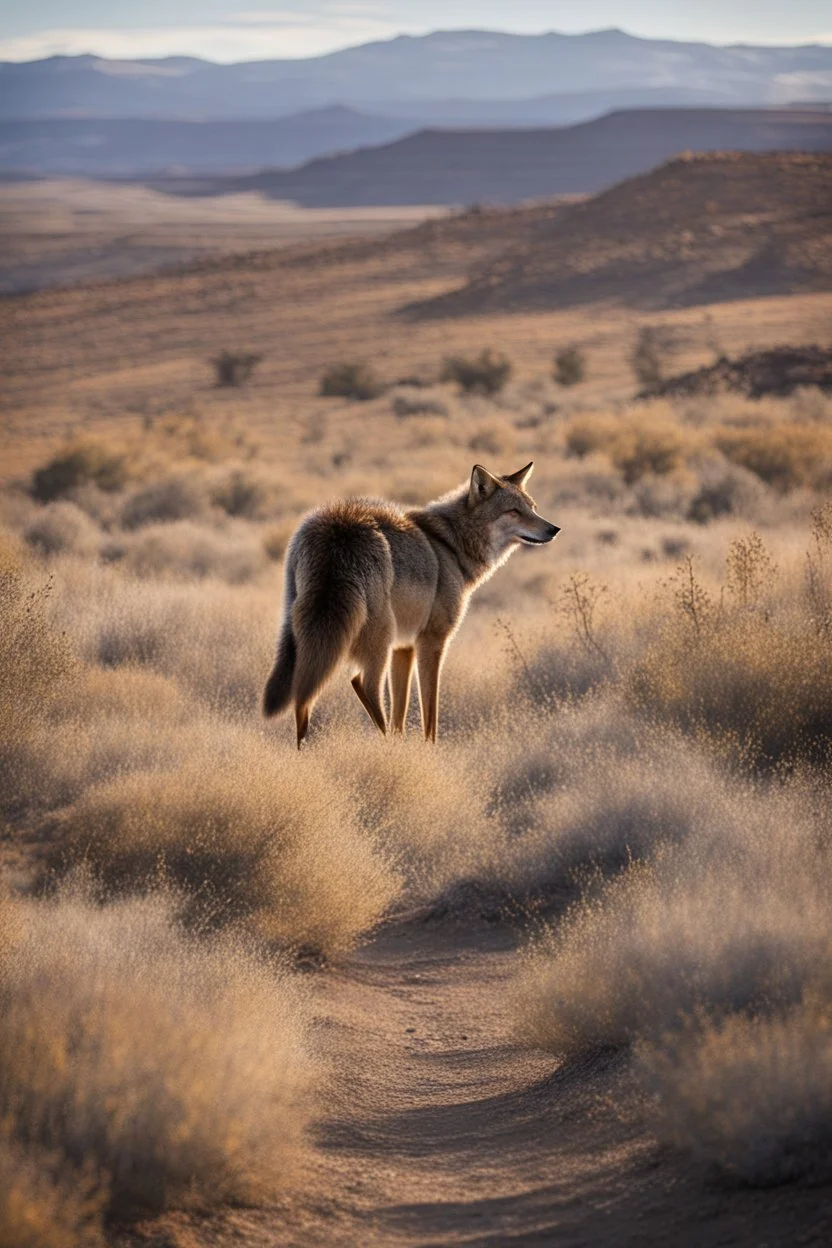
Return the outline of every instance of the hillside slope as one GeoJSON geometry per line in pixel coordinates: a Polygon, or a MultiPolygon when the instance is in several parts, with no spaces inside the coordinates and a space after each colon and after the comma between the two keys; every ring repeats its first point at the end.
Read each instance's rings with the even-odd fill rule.
{"type": "Polygon", "coordinates": [[[594,121],[563,129],[422,131],[386,145],[313,161],[294,171],[268,170],[250,177],[197,180],[163,179],[150,182],[155,188],[177,193],[221,194],[252,190],[309,207],[361,207],[374,205],[495,203],[514,204],[533,198],[598,191],[622,179],[644,171],[682,151],[832,150],[832,114],[818,111],[681,109],[677,110],[636,110],[610,114],[594,121]]]}
{"type": "Polygon", "coordinates": [[[832,155],[793,153],[744,154],[713,153],[677,158],[649,174],[629,180],[564,211],[529,237],[521,237],[500,256],[483,263],[462,289],[410,307],[418,315],[456,315],[554,308],[609,298],[649,309],[778,294],[832,290],[832,155]]]}

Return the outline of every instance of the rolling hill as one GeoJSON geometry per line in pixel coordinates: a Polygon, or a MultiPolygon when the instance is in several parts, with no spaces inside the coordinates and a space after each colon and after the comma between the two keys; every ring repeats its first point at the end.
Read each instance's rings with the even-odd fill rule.
{"type": "Polygon", "coordinates": [[[457,316],[552,309],[610,300],[644,308],[666,308],[735,299],[832,290],[832,155],[791,153],[736,154],[731,152],[684,156],[561,211],[549,221],[537,222],[531,237],[520,232],[506,251],[479,264],[463,288],[408,307],[411,316],[457,316]]]}
{"type": "Polygon", "coordinates": [[[153,179],[153,187],[181,194],[217,194],[256,190],[275,199],[290,200],[307,207],[335,207],[419,204],[460,204],[483,201],[505,205],[548,196],[593,192],[650,168],[683,150],[832,150],[832,115],[817,110],[638,110],[611,114],[595,121],[561,129],[445,131],[427,129],[392,143],[318,160],[292,171],[269,170],[247,177],[220,179],[153,179]]]}
{"type": "Polygon", "coordinates": [[[250,172],[268,165],[295,166],[324,153],[384,143],[415,129],[419,123],[369,115],[338,105],[271,120],[225,120],[203,121],[136,119],[79,119],[75,118],[0,120],[0,170],[44,176],[137,177],[165,170],[214,174],[250,172]]]}
{"type": "MultiPolygon", "coordinates": [[[[701,102],[741,105],[781,105],[791,100],[828,100],[832,95],[832,48],[812,45],[801,47],[744,46],[719,47],[698,43],[643,39],[612,28],[579,35],[521,35],[479,30],[435,32],[422,37],[402,36],[310,58],[220,65],[184,56],[128,62],[90,56],[56,56],[37,62],[0,64],[0,115],[7,119],[72,118],[169,118],[190,119],[270,118],[333,104],[395,107],[405,101],[407,114],[418,116],[417,101],[490,101],[484,116],[493,118],[493,103],[565,94],[659,89],[672,94],[662,104],[701,102]]],[[[609,98],[601,107],[621,107],[647,101],[609,98]]]]}

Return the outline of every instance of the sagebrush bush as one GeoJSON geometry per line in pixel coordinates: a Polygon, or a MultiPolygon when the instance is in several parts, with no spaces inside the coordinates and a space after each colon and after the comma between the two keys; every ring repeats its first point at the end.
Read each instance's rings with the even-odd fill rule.
{"type": "Polygon", "coordinates": [[[239,351],[231,351],[226,349],[211,360],[215,373],[215,383],[218,387],[241,386],[250,378],[257,365],[262,359],[262,355],[256,353],[239,351]]]}
{"type": "Polygon", "coordinates": [[[209,504],[207,488],[203,480],[193,475],[172,475],[151,482],[135,491],[126,499],[121,512],[121,522],[124,528],[131,530],[150,524],[155,524],[202,517],[206,514],[209,504]]]}
{"type": "Polygon", "coordinates": [[[658,384],[665,378],[672,350],[672,340],[666,327],[646,325],[640,328],[631,352],[629,362],[637,381],[643,386],[647,387],[658,384]]]}
{"type": "Polygon", "coordinates": [[[632,485],[649,475],[666,475],[680,468],[693,446],[691,436],[663,412],[647,416],[636,413],[627,413],[617,418],[606,414],[578,416],[572,420],[566,430],[565,445],[568,454],[582,458],[591,453],[601,452],[607,455],[628,485],[632,485]]]}
{"type": "Polygon", "coordinates": [[[12,810],[20,803],[35,803],[39,779],[30,748],[33,736],[48,717],[52,703],[62,687],[75,676],[77,668],[68,641],[51,623],[48,615],[49,581],[28,580],[23,571],[0,571],[0,784],[3,806],[12,810]]]}
{"type": "Polygon", "coordinates": [[[104,556],[118,562],[141,578],[186,580],[213,577],[231,584],[243,584],[255,578],[266,566],[262,544],[248,528],[240,526],[233,529],[212,529],[189,520],[144,525],[135,535],[125,540],[114,540],[104,547],[104,556]]]}
{"type": "Polygon", "coordinates": [[[555,354],[553,366],[553,376],[558,385],[569,387],[578,384],[586,379],[586,360],[585,353],[578,347],[573,345],[560,350],[555,354]]]}
{"type": "Polygon", "coordinates": [[[767,484],[782,492],[805,486],[815,487],[830,483],[832,471],[832,430],[822,424],[778,423],[738,428],[726,428],[716,433],[714,440],[717,447],[728,460],[752,472],[767,484]]]}
{"type": "Polygon", "coordinates": [[[104,1248],[102,1217],[105,1196],[99,1185],[82,1171],[72,1171],[59,1156],[31,1146],[25,1147],[13,1140],[7,1121],[0,1130],[0,1248],[104,1248]]]}
{"type": "Polygon", "coordinates": [[[465,392],[492,395],[502,390],[512,374],[513,368],[510,360],[503,354],[486,347],[479,355],[474,357],[462,356],[447,357],[443,363],[440,375],[442,381],[455,383],[465,392]]]}
{"type": "Polygon", "coordinates": [[[395,416],[402,418],[425,415],[429,416],[448,417],[450,413],[447,402],[441,394],[433,394],[420,387],[403,387],[394,394],[392,401],[392,409],[395,416]]]}
{"type": "Polygon", "coordinates": [[[72,553],[81,556],[94,556],[101,545],[102,535],[97,525],[80,507],[69,501],[59,501],[47,504],[26,527],[25,536],[28,545],[44,556],[72,553]]]}
{"type": "Polygon", "coordinates": [[[230,516],[251,520],[261,519],[267,512],[270,499],[270,491],[265,481],[249,471],[237,468],[232,470],[215,481],[211,491],[212,502],[230,516]]]}
{"type": "Polygon", "coordinates": [[[148,891],[163,884],[183,893],[187,919],[200,927],[244,923],[261,937],[294,947],[311,947],[330,953],[348,947],[377,921],[398,892],[398,879],[360,825],[354,808],[339,786],[307,760],[277,756],[265,743],[241,737],[230,757],[191,757],[173,771],[136,771],[91,788],[60,818],[47,872],[63,874],[84,863],[106,896],[148,891]]]}
{"type": "Polygon", "coordinates": [[[48,502],[65,497],[80,487],[92,484],[104,491],[111,492],[121,490],[130,478],[127,452],[110,443],[91,439],[79,439],[69,443],[43,466],[34,472],[31,485],[31,493],[39,502],[48,502]]]}
{"type": "Polygon", "coordinates": [[[663,1044],[643,1044],[638,1054],[638,1071],[652,1099],[652,1125],[661,1138],[730,1176],[756,1186],[782,1183],[799,1177],[816,1183],[828,1181],[832,1172],[832,1013],[828,1004],[808,998],[779,1017],[729,1016],[714,1024],[705,1016],[697,1016],[663,1044]]]}
{"type": "MultiPolygon", "coordinates": [[[[655,634],[628,677],[629,694],[634,704],[665,722],[671,720],[689,731],[705,731],[729,746],[736,756],[766,767],[805,760],[824,764],[832,754],[832,638],[816,627],[812,614],[798,601],[778,601],[773,587],[773,567],[762,543],[746,554],[755,566],[744,571],[755,583],[732,595],[730,555],[725,591],[719,598],[702,584],[692,561],[686,560],[670,583],[673,599],[655,634]]],[[[732,548],[736,557],[741,541],[732,548]]]]}
{"type": "Polygon", "coordinates": [[[379,397],[384,391],[386,387],[376,374],[371,365],[364,361],[346,361],[330,366],[324,373],[320,382],[320,395],[328,397],[340,397],[360,401],[368,401],[379,397]]]}
{"type": "Polygon", "coordinates": [[[662,1037],[700,1009],[716,1019],[738,1013],[790,1011],[816,986],[829,985],[832,968],[827,932],[832,912],[826,883],[829,871],[828,852],[818,845],[816,824],[805,801],[766,801],[754,793],[731,792],[712,777],[722,800],[710,806],[714,817],[701,821],[682,845],[658,852],[651,863],[635,865],[597,896],[588,896],[554,932],[524,983],[521,1026],[529,1040],[556,1051],[574,1053],[608,1045],[621,1046],[640,1040],[663,1044],[662,1037]]]}
{"type": "MultiPolygon", "coordinates": [[[[16,903],[18,930],[12,953],[0,961],[0,1040],[5,1057],[0,1074],[0,1114],[18,1151],[14,1172],[25,1177],[25,1166],[51,1156],[65,1183],[75,1174],[79,1199],[90,1179],[110,1216],[127,1217],[172,1207],[267,1199],[285,1184],[305,1117],[310,1070],[303,1043],[304,1002],[297,984],[284,972],[227,943],[191,944],[172,926],[169,906],[160,898],[97,910],[80,899],[65,897],[55,903],[16,903]]],[[[63,1203],[57,1191],[56,1219],[79,1218],[81,1212],[63,1203]]],[[[37,1244],[59,1242],[54,1228],[37,1244]]]]}

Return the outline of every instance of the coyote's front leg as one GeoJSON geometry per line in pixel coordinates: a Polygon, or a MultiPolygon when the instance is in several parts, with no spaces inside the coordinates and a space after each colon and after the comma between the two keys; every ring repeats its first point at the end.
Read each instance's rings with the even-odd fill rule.
{"type": "Polygon", "coordinates": [[[440,676],[446,643],[445,639],[438,640],[434,637],[424,636],[417,642],[417,660],[423,731],[426,740],[435,742],[437,738],[440,676]]]}

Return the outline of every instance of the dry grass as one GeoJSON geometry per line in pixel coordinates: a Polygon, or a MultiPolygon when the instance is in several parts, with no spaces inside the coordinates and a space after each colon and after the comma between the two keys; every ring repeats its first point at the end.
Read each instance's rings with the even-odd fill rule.
{"type": "Polygon", "coordinates": [[[58,847],[51,859],[52,869],[64,872],[83,862],[106,896],[171,886],[185,893],[185,914],[191,924],[210,926],[244,923],[265,939],[331,953],[349,946],[378,919],[399,891],[397,879],[361,828],[355,811],[338,786],[306,760],[295,760],[243,735],[227,752],[189,757],[173,771],[137,771],[91,788],[61,817],[58,847]]]}
{"type": "Polygon", "coordinates": [[[25,1223],[29,1201],[34,1203],[47,1226],[53,1242],[83,1243],[81,1236],[61,1242],[56,1236],[83,1220],[85,1188],[99,1193],[111,1218],[171,1207],[264,1199],[283,1185],[298,1147],[310,1076],[302,1039],[303,1003],[297,986],[282,972],[229,945],[189,944],[171,926],[168,906],[160,898],[96,911],[82,900],[65,897],[56,904],[14,903],[18,930],[0,965],[0,1030],[6,1058],[0,1078],[0,1112],[14,1142],[9,1162],[18,1196],[7,1215],[25,1223]],[[79,1176],[72,1201],[59,1186],[43,1205],[40,1194],[51,1172],[57,1158],[64,1190],[70,1175],[79,1176]]]}
{"type": "Polygon", "coordinates": [[[96,1190],[96,1184],[81,1174],[68,1172],[60,1157],[17,1144],[6,1128],[0,1131],[0,1248],[103,1248],[105,1241],[102,1233],[101,1213],[105,1198],[102,1192],[96,1190]]]}
{"type": "Polygon", "coordinates": [[[776,1184],[799,1178],[821,1183],[828,1181],[832,1167],[832,1027],[828,1007],[808,999],[778,1018],[734,1016],[714,1025],[690,1025],[661,1046],[644,1045],[639,1054],[640,1073],[654,1099],[655,1126],[661,1137],[709,1165],[754,1185],[776,1184]]]}

